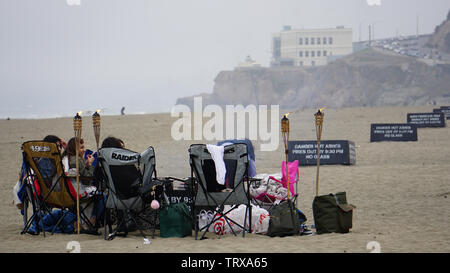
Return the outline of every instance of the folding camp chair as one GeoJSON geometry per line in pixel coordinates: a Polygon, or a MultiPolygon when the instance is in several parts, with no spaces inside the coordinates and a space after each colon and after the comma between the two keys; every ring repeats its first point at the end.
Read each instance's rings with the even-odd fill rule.
{"type": "MultiPolygon", "coordinates": [[[[199,231],[204,231],[201,239],[203,239],[208,229],[214,222],[223,218],[230,227],[230,222],[234,223],[235,228],[242,229],[244,238],[246,230],[245,225],[248,216],[251,223],[251,208],[249,194],[249,183],[243,183],[248,180],[248,165],[247,148],[246,144],[238,143],[224,146],[224,161],[234,162],[233,171],[227,169],[226,174],[228,182],[228,188],[217,183],[215,165],[211,156],[205,144],[192,144],[189,149],[191,172],[191,177],[197,181],[198,187],[194,202],[194,207],[193,214],[195,233],[195,240],[199,231]],[[196,211],[202,207],[212,207],[217,216],[199,230],[199,220],[196,216],[196,211]],[[228,213],[237,208],[239,204],[244,204],[246,207],[244,226],[227,217],[228,213]],[[237,205],[231,206],[229,210],[224,210],[225,205],[237,205]]],[[[236,235],[235,230],[231,228],[232,233],[236,235]]],[[[251,232],[250,224],[248,232],[251,232]]]]}
{"type": "Polygon", "coordinates": [[[154,148],[150,146],[145,151],[140,154],[131,150],[120,148],[101,148],[99,151],[99,162],[105,178],[107,190],[105,224],[105,240],[113,240],[117,234],[126,236],[128,233],[127,223],[134,223],[145,240],[147,240],[142,227],[138,220],[139,219],[153,225],[152,239],[154,236],[156,225],[156,219],[151,220],[144,217],[145,208],[145,204],[142,193],[143,184],[150,183],[153,181],[152,175],[156,180],[155,155],[154,148]],[[110,218],[113,213],[118,216],[116,226],[113,230],[112,226],[112,222],[110,218]],[[106,230],[108,225],[109,230],[108,237],[106,230]],[[124,234],[121,234],[123,230],[124,234]]]}
{"type": "MultiPolygon", "coordinates": [[[[71,229],[66,229],[68,224],[73,224],[64,222],[66,216],[71,213],[76,214],[76,192],[69,178],[65,175],[60,153],[55,143],[40,141],[28,141],[22,144],[22,149],[24,168],[26,173],[24,179],[22,180],[25,194],[24,215],[24,228],[20,234],[28,233],[33,223],[36,225],[36,233],[43,232],[44,238],[46,229],[44,226],[44,219],[54,224],[51,233],[53,234],[58,227],[62,231],[71,229]],[[31,204],[33,214],[28,218],[27,210],[30,203],[31,204]],[[61,209],[61,213],[53,213],[54,208],[61,209]]],[[[88,218],[84,213],[84,209],[80,207],[80,216],[81,220],[87,223],[90,229],[94,229],[88,218]]],[[[86,204],[95,200],[90,196],[84,196],[80,198],[80,203],[86,204]]]]}

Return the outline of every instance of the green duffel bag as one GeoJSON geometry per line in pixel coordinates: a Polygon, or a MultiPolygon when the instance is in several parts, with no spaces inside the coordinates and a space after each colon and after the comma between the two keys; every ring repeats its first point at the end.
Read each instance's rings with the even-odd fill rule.
{"type": "Polygon", "coordinates": [[[160,237],[166,238],[171,237],[183,237],[192,235],[192,216],[186,203],[182,202],[181,203],[165,204],[162,207],[159,212],[160,232],[160,237]]]}
{"type": "Polygon", "coordinates": [[[300,221],[294,204],[291,200],[287,199],[286,201],[283,201],[269,210],[270,217],[268,230],[266,235],[273,237],[278,236],[282,237],[286,236],[297,235],[300,233],[300,221]]]}
{"type": "Polygon", "coordinates": [[[313,201],[313,215],[317,234],[330,233],[348,233],[352,226],[353,209],[356,208],[354,205],[347,203],[346,194],[345,192],[341,192],[334,194],[331,193],[327,195],[316,196],[313,201]]]}

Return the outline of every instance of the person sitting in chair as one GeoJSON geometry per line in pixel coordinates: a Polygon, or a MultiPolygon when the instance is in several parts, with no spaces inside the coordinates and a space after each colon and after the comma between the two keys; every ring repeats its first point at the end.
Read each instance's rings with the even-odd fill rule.
{"type": "MultiPolygon", "coordinates": [[[[79,193],[78,191],[77,182],[75,177],[69,177],[75,191],[79,194],[81,198],[86,197],[96,192],[97,188],[91,184],[94,180],[94,167],[91,165],[94,161],[94,157],[91,155],[87,155],[87,160],[84,160],[85,147],[83,138],[79,140],[78,154],[78,173],[80,178],[79,181],[79,193]]],[[[66,149],[63,154],[63,162],[67,162],[64,164],[69,164],[64,168],[69,170],[69,174],[71,169],[76,169],[76,138],[71,138],[67,144],[66,149]]],[[[96,222],[96,215],[93,211],[95,204],[89,203],[84,209],[87,215],[91,215],[90,221],[93,226],[96,222]]],[[[86,224],[82,224],[82,228],[86,230],[88,228],[86,224]]],[[[80,205],[85,205],[81,203],[80,205]]]]}

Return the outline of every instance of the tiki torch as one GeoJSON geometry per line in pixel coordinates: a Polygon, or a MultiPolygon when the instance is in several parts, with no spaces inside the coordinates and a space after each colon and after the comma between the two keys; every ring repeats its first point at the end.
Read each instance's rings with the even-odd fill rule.
{"type": "Polygon", "coordinates": [[[76,146],[76,173],[77,191],[77,195],[76,199],[77,205],[77,230],[78,236],[80,233],[80,224],[79,203],[79,160],[78,162],[79,156],[79,148],[81,139],[82,125],[82,120],[81,115],[80,117],[81,112],[78,112],[74,118],[73,121],[74,130],[76,146]]]}
{"type": "Polygon", "coordinates": [[[281,121],[281,128],[283,140],[285,148],[286,164],[286,168],[287,188],[288,199],[290,199],[290,191],[288,163],[288,154],[289,130],[289,119],[286,117],[291,113],[286,113],[288,114],[285,114],[281,121]]]}
{"type": "Polygon", "coordinates": [[[97,110],[92,116],[92,120],[94,132],[97,147],[97,151],[99,148],[100,130],[100,120],[101,120],[99,112],[101,110],[97,110]]]}
{"type": "Polygon", "coordinates": [[[324,108],[320,108],[317,113],[314,114],[315,118],[315,122],[317,141],[317,164],[316,183],[316,196],[318,196],[319,178],[320,158],[320,146],[322,130],[324,114],[323,109],[325,109],[325,106],[324,108]]]}

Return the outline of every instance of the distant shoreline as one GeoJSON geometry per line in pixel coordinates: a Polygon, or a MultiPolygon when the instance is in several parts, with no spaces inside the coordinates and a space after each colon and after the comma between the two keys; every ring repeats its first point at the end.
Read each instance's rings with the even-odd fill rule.
{"type": "MultiPolygon", "coordinates": [[[[327,107],[330,109],[337,109],[335,110],[344,109],[359,109],[364,108],[371,109],[388,108],[423,107],[431,107],[438,108],[442,106],[446,106],[448,105],[435,104],[437,105],[427,104],[426,105],[394,106],[388,106],[390,105],[382,106],[352,106],[335,108],[333,107],[327,107]]],[[[69,115],[59,116],[51,116],[29,117],[15,117],[12,115],[10,116],[0,116],[0,120],[40,120],[57,119],[61,119],[72,118],[74,117],[69,115]]],[[[130,116],[154,115],[171,115],[170,111],[166,112],[162,112],[142,113],[129,113],[124,115],[116,114],[101,114],[101,116],[115,117],[130,116]]],[[[308,108],[296,109],[284,109],[280,108],[280,113],[284,111],[291,111],[298,110],[303,111],[311,109],[316,109],[313,107],[308,108]]],[[[91,118],[91,115],[82,115],[82,118],[91,118]]]]}

